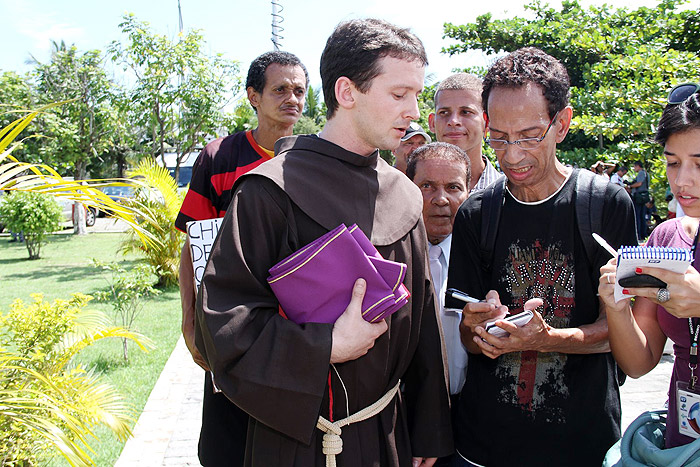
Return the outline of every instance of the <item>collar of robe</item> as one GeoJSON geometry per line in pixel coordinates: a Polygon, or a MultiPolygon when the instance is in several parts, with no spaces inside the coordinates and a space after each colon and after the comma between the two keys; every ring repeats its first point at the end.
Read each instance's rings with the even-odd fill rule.
{"type": "Polygon", "coordinates": [[[239,181],[247,177],[257,175],[268,178],[278,185],[303,212],[326,229],[331,230],[343,222],[349,226],[356,223],[376,246],[389,245],[401,239],[413,229],[422,215],[422,198],[419,188],[398,171],[387,164],[376,151],[369,156],[364,156],[348,151],[333,143],[313,135],[282,137],[275,145],[276,157],[247,173],[239,181]]]}

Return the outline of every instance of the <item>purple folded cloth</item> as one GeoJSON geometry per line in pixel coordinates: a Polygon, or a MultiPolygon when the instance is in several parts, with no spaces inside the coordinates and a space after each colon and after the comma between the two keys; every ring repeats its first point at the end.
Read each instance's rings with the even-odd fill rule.
{"type": "Polygon", "coordinates": [[[342,224],[336,228],[307,245],[269,269],[270,276],[267,280],[276,296],[285,315],[291,320],[299,324],[308,322],[333,323],[343,313],[350,301],[354,282],[359,278],[364,278],[368,286],[362,304],[363,318],[369,322],[375,322],[385,318],[408,303],[409,291],[403,284],[407,268],[405,264],[383,259],[376,249],[357,225],[348,228],[342,224]]]}

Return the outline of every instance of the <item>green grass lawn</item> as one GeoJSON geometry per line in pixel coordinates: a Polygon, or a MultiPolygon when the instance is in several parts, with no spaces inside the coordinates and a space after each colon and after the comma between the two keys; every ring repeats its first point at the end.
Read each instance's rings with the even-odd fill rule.
{"type": "MultiPolygon", "coordinates": [[[[130,255],[125,257],[116,253],[123,234],[109,233],[94,233],[83,236],[60,234],[51,236],[48,244],[44,246],[39,260],[29,260],[26,248],[23,244],[8,243],[9,237],[0,237],[0,311],[7,310],[11,302],[18,298],[29,302],[31,293],[43,293],[46,299],[69,298],[71,293],[78,292],[89,294],[106,289],[107,284],[103,272],[92,266],[91,257],[103,261],[118,261],[136,265],[140,260],[138,256],[130,255]]],[[[129,362],[125,363],[122,356],[122,345],[120,340],[106,340],[84,350],[80,357],[82,363],[101,372],[105,381],[116,387],[135,408],[139,415],[180,334],[180,316],[179,291],[174,287],[155,297],[144,300],[144,307],[136,322],[135,329],[148,337],[156,344],[156,348],[148,353],[143,353],[132,343],[129,348],[129,362]]],[[[113,466],[124,445],[106,429],[97,429],[99,440],[91,443],[96,453],[92,456],[98,466],[113,466]]],[[[112,316],[112,310],[109,304],[92,301],[89,306],[99,309],[112,316]]],[[[60,458],[53,461],[50,465],[69,465],[60,458]]]]}

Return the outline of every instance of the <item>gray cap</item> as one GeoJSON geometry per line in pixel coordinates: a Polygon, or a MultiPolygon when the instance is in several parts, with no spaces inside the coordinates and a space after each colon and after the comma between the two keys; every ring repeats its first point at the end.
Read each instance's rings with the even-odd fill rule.
{"type": "Polygon", "coordinates": [[[407,140],[412,137],[416,135],[422,135],[425,139],[428,144],[432,142],[431,138],[423,129],[419,124],[415,122],[411,122],[405,134],[401,139],[402,142],[407,140]]]}

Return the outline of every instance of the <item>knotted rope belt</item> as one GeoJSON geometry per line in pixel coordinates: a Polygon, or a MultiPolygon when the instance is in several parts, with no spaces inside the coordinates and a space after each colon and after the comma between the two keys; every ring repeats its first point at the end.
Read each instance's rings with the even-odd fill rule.
{"type": "Polygon", "coordinates": [[[342,452],[343,444],[341,436],[343,426],[366,420],[380,413],[393,399],[398,391],[400,384],[400,379],[394,387],[373,404],[343,419],[331,422],[320,415],[317,424],[317,428],[324,432],[322,444],[322,451],[326,458],[326,467],[336,467],[336,456],[342,452]]]}

